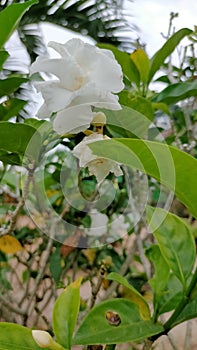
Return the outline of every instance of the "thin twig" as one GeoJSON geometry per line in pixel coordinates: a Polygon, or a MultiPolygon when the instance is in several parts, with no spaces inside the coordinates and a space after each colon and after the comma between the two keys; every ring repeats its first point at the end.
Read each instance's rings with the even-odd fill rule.
{"type": "Polygon", "coordinates": [[[17,218],[20,212],[24,205],[28,195],[29,186],[32,180],[33,174],[33,172],[29,170],[27,178],[25,182],[23,191],[23,195],[17,205],[15,209],[11,214],[10,223],[8,227],[8,228],[1,230],[0,235],[0,237],[7,235],[11,233],[12,233],[15,228],[17,218]]]}

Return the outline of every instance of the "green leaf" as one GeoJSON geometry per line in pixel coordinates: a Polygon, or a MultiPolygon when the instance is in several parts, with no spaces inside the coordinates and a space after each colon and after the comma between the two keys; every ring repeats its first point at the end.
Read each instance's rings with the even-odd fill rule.
{"type": "Polygon", "coordinates": [[[79,310],[80,302],[80,286],[82,278],[80,278],[69,285],[58,298],[55,303],[53,311],[53,319],[52,317],[53,328],[56,338],[59,343],[66,348],[70,349],[71,345],[72,336],[76,323],[79,310]]]}
{"type": "Polygon", "coordinates": [[[21,77],[15,77],[11,76],[6,79],[0,80],[0,97],[6,96],[9,95],[18,89],[20,85],[28,81],[28,79],[21,77]]]}
{"type": "Polygon", "coordinates": [[[169,267],[162,255],[158,245],[153,245],[146,250],[146,255],[151,262],[153,263],[155,271],[153,278],[149,280],[149,284],[150,284],[154,292],[154,312],[156,316],[159,312],[159,302],[164,293],[166,292],[165,289],[169,279],[170,271],[169,267]]]}
{"type": "Polygon", "coordinates": [[[183,297],[183,287],[181,283],[177,277],[173,274],[171,273],[169,276],[168,282],[162,294],[158,300],[158,306],[157,304],[158,309],[156,311],[159,315],[176,309],[176,308],[182,299],[183,297]]]}
{"type": "Polygon", "coordinates": [[[1,161],[5,164],[17,165],[21,165],[21,159],[19,155],[15,153],[10,153],[0,150],[0,161],[1,161]]]}
{"type": "Polygon", "coordinates": [[[135,139],[114,139],[112,140],[108,140],[98,141],[89,145],[88,145],[95,154],[105,158],[109,158],[133,168],[133,167],[155,178],[176,194],[180,201],[182,201],[189,209],[192,215],[197,218],[197,208],[196,204],[197,192],[196,180],[197,176],[197,160],[188,154],[171,146],[157,142],[135,139]]]}
{"type": "Polygon", "coordinates": [[[115,281],[121,284],[130,290],[130,292],[131,300],[137,305],[138,305],[141,318],[145,320],[149,320],[150,318],[150,312],[149,307],[146,301],[143,297],[125,278],[119,274],[114,272],[113,272],[109,274],[106,279],[110,280],[115,281]]]}
{"type": "Polygon", "coordinates": [[[172,84],[167,87],[156,96],[157,97],[152,100],[155,102],[163,102],[167,104],[172,104],[185,99],[193,96],[197,96],[197,81],[195,80],[191,82],[182,82],[174,84],[172,84]]]}
{"type": "Polygon", "coordinates": [[[188,279],[192,272],[194,265],[196,257],[195,241],[189,228],[184,221],[175,215],[170,213],[163,209],[159,208],[154,208],[147,206],[147,217],[148,223],[154,235],[158,242],[159,247],[162,255],[169,267],[185,287],[188,279]]]}
{"type": "Polygon", "coordinates": [[[196,318],[197,316],[197,296],[195,299],[188,303],[172,325],[173,327],[177,325],[190,319],[196,318]]]}
{"type": "Polygon", "coordinates": [[[133,96],[129,91],[125,90],[124,90],[119,93],[119,102],[120,104],[128,107],[138,111],[140,113],[147,117],[148,119],[152,121],[154,118],[154,112],[152,104],[149,100],[143,97],[139,96],[133,96]]]}
{"type": "Polygon", "coordinates": [[[129,56],[130,55],[125,52],[121,51],[114,46],[110,44],[97,44],[98,47],[104,49],[111,50],[119,64],[121,65],[123,73],[131,82],[134,82],[138,87],[140,84],[140,74],[136,66],[129,56]]]}
{"type": "Polygon", "coordinates": [[[9,56],[9,54],[6,50],[0,49],[0,70],[2,70],[3,66],[3,65],[9,56]]]}
{"type": "Polygon", "coordinates": [[[155,110],[161,110],[168,115],[170,115],[170,111],[168,105],[164,103],[160,102],[152,102],[152,108],[155,110]]]}
{"type": "Polygon", "coordinates": [[[32,336],[32,334],[31,330],[25,327],[16,324],[0,322],[0,349],[3,350],[39,350],[41,349],[35,342],[32,336]]]}
{"type": "Polygon", "coordinates": [[[0,120],[2,121],[6,121],[13,117],[18,115],[18,114],[24,107],[27,103],[28,102],[20,99],[14,98],[8,100],[7,101],[0,105],[0,120]]]}
{"type": "Polygon", "coordinates": [[[31,158],[37,159],[39,153],[41,148],[41,141],[39,133],[32,127],[28,125],[16,123],[4,122],[0,122],[0,150],[25,155],[31,158]]]}
{"type": "MultiPolygon", "coordinates": [[[[126,106],[122,106],[122,109],[118,111],[112,111],[108,110],[104,111],[106,115],[107,119],[107,127],[117,127],[121,129],[119,131],[122,138],[123,134],[126,137],[133,137],[142,138],[146,135],[151,122],[146,116],[132,108],[130,108],[126,106]]],[[[117,133],[118,129],[116,128],[117,133]]]]}
{"type": "Polygon", "coordinates": [[[61,263],[62,258],[61,257],[60,253],[60,249],[56,249],[55,251],[50,257],[49,265],[51,274],[54,279],[57,285],[59,282],[62,270],[61,263]]]}
{"type": "Polygon", "coordinates": [[[159,51],[157,51],[151,59],[151,63],[149,75],[148,80],[148,82],[149,84],[155,74],[160,68],[162,64],[163,64],[165,60],[174,50],[178,45],[181,40],[186,36],[187,36],[192,33],[192,30],[191,30],[187,28],[183,28],[178,31],[171,36],[161,48],[159,51]]]}
{"type": "Polygon", "coordinates": [[[159,324],[153,324],[152,321],[146,321],[142,320],[140,314],[138,306],[131,301],[119,298],[121,299],[114,299],[103,302],[96,306],[89,312],[80,325],[74,338],[73,343],[77,345],[79,344],[83,345],[90,344],[114,344],[139,341],[151,336],[155,335],[163,331],[163,327],[159,324]],[[117,325],[110,323],[106,317],[111,311],[121,322],[117,325]]]}
{"type": "Polygon", "coordinates": [[[140,74],[140,79],[143,83],[147,83],[150,67],[150,61],[146,53],[143,49],[140,48],[136,50],[130,55],[131,60],[133,61],[137,68],[140,74]]]}
{"type": "Polygon", "coordinates": [[[4,9],[4,10],[0,12],[0,26],[1,30],[0,41],[0,48],[4,45],[11,35],[16,28],[21,18],[26,11],[34,4],[38,3],[38,0],[31,0],[20,4],[12,4],[4,9]]]}

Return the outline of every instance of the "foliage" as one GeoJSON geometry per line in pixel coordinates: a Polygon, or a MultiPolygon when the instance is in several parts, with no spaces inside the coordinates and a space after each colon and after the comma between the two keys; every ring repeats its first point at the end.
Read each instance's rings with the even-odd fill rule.
{"type": "MultiPolygon", "coordinates": [[[[197,316],[197,303],[196,284],[197,280],[196,259],[196,180],[197,170],[196,93],[195,72],[192,67],[188,76],[188,61],[195,63],[195,57],[184,54],[181,67],[172,67],[170,56],[184,37],[189,37],[188,52],[192,53],[196,33],[185,27],[169,37],[163,47],[150,58],[142,48],[128,54],[109,44],[98,44],[100,48],[110,49],[121,66],[124,75],[125,89],[118,94],[122,109],[117,111],[103,110],[108,120],[104,131],[109,138],[88,145],[101,162],[106,158],[121,164],[124,175],[116,177],[110,173],[100,185],[86,167],[80,170],[71,150],[85,137],[81,132],[76,135],[58,135],[53,129],[54,114],[49,121],[40,121],[34,117],[18,122],[17,116],[24,103],[11,95],[29,78],[22,76],[9,76],[0,82],[1,103],[0,108],[0,130],[1,190],[0,197],[2,204],[0,211],[1,228],[0,235],[0,301],[2,305],[2,321],[0,325],[0,341],[2,350],[27,348],[37,350],[43,347],[54,350],[71,349],[72,345],[106,345],[106,349],[115,348],[116,344],[131,343],[149,344],[150,350],[156,340],[179,324],[197,316]],[[166,74],[158,79],[166,86],[159,92],[152,90],[154,76],[160,72],[161,66],[166,74]],[[52,324],[44,314],[49,305],[53,305],[52,324]],[[90,292],[90,297],[79,297],[84,287],[90,292]],[[39,328],[48,332],[33,333],[29,328],[39,328]],[[148,286],[151,299],[142,289],[148,286]],[[163,321],[162,316],[171,311],[170,315],[163,321]],[[20,291],[16,298],[17,286],[20,291]]],[[[31,6],[30,18],[34,14],[36,0],[23,3],[12,4],[0,13],[0,25],[5,24],[5,16],[9,13],[10,19],[1,35],[0,65],[2,69],[9,55],[3,47],[24,13],[31,6]]],[[[102,134],[102,125],[95,124],[96,132],[102,134]]],[[[84,134],[92,135],[92,125],[84,134]]]]}

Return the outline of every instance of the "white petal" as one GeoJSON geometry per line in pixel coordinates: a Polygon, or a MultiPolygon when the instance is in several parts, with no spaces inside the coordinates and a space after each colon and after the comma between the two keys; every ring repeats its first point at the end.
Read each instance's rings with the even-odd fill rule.
{"type": "Polygon", "coordinates": [[[54,112],[56,112],[68,106],[74,97],[73,92],[67,90],[62,88],[59,83],[58,81],[45,81],[47,82],[35,83],[36,90],[42,93],[45,103],[43,107],[42,106],[37,115],[41,118],[50,117],[50,115],[54,112]],[[45,114],[48,113],[47,115],[45,114]]]}
{"type": "Polygon", "coordinates": [[[113,94],[108,91],[105,91],[99,88],[93,83],[89,83],[82,87],[82,88],[75,92],[75,96],[76,96],[73,100],[71,105],[84,104],[89,104],[96,107],[109,109],[114,110],[120,110],[121,108],[120,104],[118,102],[118,96],[117,96],[113,94]]]}
{"type": "Polygon", "coordinates": [[[57,113],[53,125],[55,131],[60,134],[71,133],[78,133],[85,130],[89,127],[90,123],[93,118],[93,114],[90,106],[86,105],[78,105],[73,107],[65,109],[57,113]]]}
{"type": "Polygon", "coordinates": [[[35,73],[36,72],[45,72],[53,74],[58,77],[62,86],[67,89],[71,91],[79,89],[83,84],[85,81],[85,77],[83,74],[83,72],[80,67],[73,58],[69,56],[64,58],[58,59],[59,58],[54,59],[50,59],[45,57],[39,56],[36,60],[32,65],[30,69],[31,74],[35,73]]]}
{"type": "Polygon", "coordinates": [[[98,48],[94,46],[84,42],[79,39],[70,39],[65,45],[66,48],[83,70],[88,76],[90,82],[95,82],[97,86],[105,90],[113,92],[117,92],[121,91],[124,87],[122,80],[123,76],[121,67],[116,60],[112,52],[98,48]]]}

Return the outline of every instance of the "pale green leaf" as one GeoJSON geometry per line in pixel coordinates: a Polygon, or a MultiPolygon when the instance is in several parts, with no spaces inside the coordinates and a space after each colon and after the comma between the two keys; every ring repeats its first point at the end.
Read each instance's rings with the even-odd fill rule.
{"type": "Polygon", "coordinates": [[[69,285],[62,293],[58,298],[54,304],[52,321],[53,325],[53,329],[57,340],[61,345],[70,350],[72,337],[76,322],[79,310],[80,302],[80,286],[82,278],[80,278],[69,285]]]}
{"type": "Polygon", "coordinates": [[[16,324],[4,322],[0,322],[0,350],[39,350],[41,349],[35,342],[32,336],[32,334],[31,330],[25,327],[16,324]]]}

